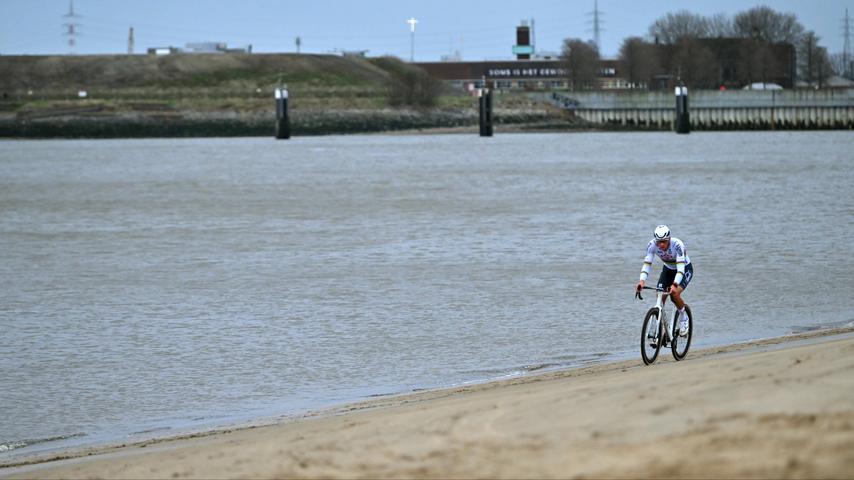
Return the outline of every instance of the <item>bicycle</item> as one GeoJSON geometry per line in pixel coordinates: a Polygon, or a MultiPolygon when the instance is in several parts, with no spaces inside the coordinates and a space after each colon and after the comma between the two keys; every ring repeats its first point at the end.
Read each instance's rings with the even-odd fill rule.
{"type": "MultiPolygon", "coordinates": [[[[678,361],[684,359],[690,347],[693,330],[693,316],[689,306],[685,304],[685,312],[688,318],[688,330],[685,336],[678,335],[675,318],[679,312],[674,313],[674,321],[670,322],[667,314],[664,309],[664,299],[669,294],[669,290],[644,286],[643,289],[653,290],[657,292],[656,305],[649,309],[644,318],[641,337],[641,355],[645,365],[650,365],[656,360],[662,346],[670,345],[673,357],[678,361]]],[[[636,298],[643,300],[640,290],[636,294],[636,298]]]]}

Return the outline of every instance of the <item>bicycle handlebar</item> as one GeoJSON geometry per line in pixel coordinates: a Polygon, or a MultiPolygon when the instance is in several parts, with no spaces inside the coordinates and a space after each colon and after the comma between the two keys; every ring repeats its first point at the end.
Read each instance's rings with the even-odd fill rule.
{"type": "MultiPolygon", "coordinates": [[[[662,289],[657,287],[653,287],[645,286],[641,288],[647,290],[652,290],[658,292],[664,293],[665,295],[669,294],[669,289],[662,289]]],[[[643,300],[643,298],[640,291],[636,291],[636,293],[635,297],[640,300],[643,300]]]]}

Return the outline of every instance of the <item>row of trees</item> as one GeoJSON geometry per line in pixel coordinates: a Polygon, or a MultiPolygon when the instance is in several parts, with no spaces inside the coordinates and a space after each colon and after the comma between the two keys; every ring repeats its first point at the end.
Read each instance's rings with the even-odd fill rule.
{"type": "MultiPolygon", "coordinates": [[[[733,17],[723,14],[706,17],[683,10],[676,13],[670,13],[656,20],[649,28],[648,37],[628,37],[622,44],[618,59],[621,76],[633,84],[648,85],[656,78],[683,82],[690,87],[713,88],[726,84],[748,84],[756,82],[778,82],[783,75],[791,84],[798,80],[820,88],[831,74],[835,73],[852,76],[851,66],[839,55],[831,58],[815,33],[805,29],[793,14],[777,12],[762,5],[737,14],[733,17]],[[791,52],[797,60],[795,71],[785,72],[785,67],[791,64],[791,52]]],[[[574,89],[594,88],[599,74],[600,57],[595,44],[577,38],[564,40],[562,57],[568,64],[570,87],[574,89]]]]}

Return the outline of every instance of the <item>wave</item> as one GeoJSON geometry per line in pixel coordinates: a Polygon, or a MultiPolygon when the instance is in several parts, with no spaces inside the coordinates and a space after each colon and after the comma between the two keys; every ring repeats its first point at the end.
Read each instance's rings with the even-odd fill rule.
{"type": "Polygon", "coordinates": [[[75,434],[67,435],[25,440],[18,440],[0,443],[0,453],[8,452],[17,449],[33,445],[58,441],[85,436],[85,433],[77,433],[75,434]]]}
{"type": "MultiPolygon", "coordinates": [[[[165,426],[167,427],[158,427],[137,431],[131,433],[130,435],[141,435],[158,432],[167,431],[172,429],[172,427],[165,426]]],[[[202,420],[205,418],[201,417],[197,419],[193,419],[193,421],[202,420]]]]}
{"type": "Polygon", "coordinates": [[[846,328],[854,326],[854,319],[850,319],[848,320],[822,323],[814,325],[795,325],[791,327],[792,333],[796,334],[827,329],[846,328]]]}
{"type": "Polygon", "coordinates": [[[542,362],[528,364],[512,367],[468,371],[464,373],[481,377],[494,378],[518,376],[543,370],[548,370],[562,368],[585,366],[599,362],[605,357],[612,354],[608,352],[596,352],[596,353],[577,355],[563,355],[548,359],[542,362]]]}

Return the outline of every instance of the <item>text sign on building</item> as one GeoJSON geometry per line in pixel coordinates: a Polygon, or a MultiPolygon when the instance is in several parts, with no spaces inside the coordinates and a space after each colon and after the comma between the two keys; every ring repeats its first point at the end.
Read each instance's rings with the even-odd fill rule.
{"type": "Polygon", "coordinates": [[[491,78],[499,78],[504,77],[508,78],[527,77],[543,78],[556,77],[567,77],[567,70],[564,68],[537,68],[531,67],[529,68],[493,68],[487,70],[487,76],[491,78]]]}
{"type": "Polygon", "coordinates": [[[529,54],[529,55],[534,53],[534,47],[530,45],[514,45],[512,48],[512,52],[514,55],[525,54],[529,54]]]}

